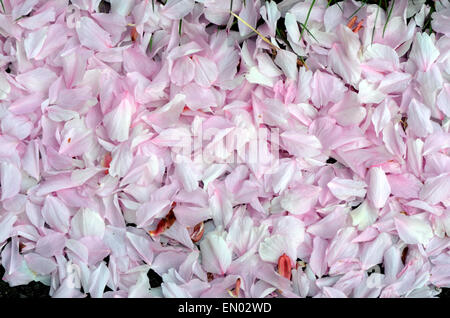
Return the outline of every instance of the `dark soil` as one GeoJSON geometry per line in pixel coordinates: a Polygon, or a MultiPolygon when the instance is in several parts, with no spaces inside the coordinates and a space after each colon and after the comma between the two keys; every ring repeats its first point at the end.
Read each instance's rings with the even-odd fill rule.
{"type": "MultiPolygon", "coordinates": [[[[49,293],[50,287],[38,282],[32,282],[27,285],[18,286],[14,287],[10,287],[8,283],[0,279],[0,298],[50,298],[49,293]]],[[[4,274],[4,268],[0,266],[0,277],[2,278],[4,274]]]]}
{"type": "MultiPolygon", "coordinates": [[[[11,288],[8,283],[0,279],[0,298],[50,298],[49,293],[50,287],[38,282],[32,282],[27,285],[16,286],[11,288]]],[[[162,279],[157,273],[150,269],[147,275],[149,279],[150,285],[153,288],[158,287],[162,284],[162,279]]],[[[0,265],[0,278],[2,278],[4,274],[4,268],[0,265]]]]}
{"type": "Polygon", "coordinates": [[[151,268],[147,274],[147,275],[149,279],[150,286],[153,288],[161,286],[162,282],[162,278],[154,271],[151,268]]]}
{"type": "MultiPolygon", "coordinates": [[[[10,287],[8,283],[0,279],[0,298],[50,298],[49,293],[50,288],[41,283],[33,282],[27,285],[18,286],[14,287],[10,287]]],[[[152,270],[148,271],[148,275],[151,287],[153,288],[157,287],[161,285],[162,281],[161,277],[152,270]]],[[[450,288],[442,288],[442,293],[438,296],[441,298],[450,298],[450,288]]],[[[3,277],[4,271],[3,267],[0,266],[0,277],[3,277]]]]}
{"type": "Polygon", "coordinates": [[[450,288],[443,288],[441,294],[440,293],[439,298],[450,298],[450,288]]]}

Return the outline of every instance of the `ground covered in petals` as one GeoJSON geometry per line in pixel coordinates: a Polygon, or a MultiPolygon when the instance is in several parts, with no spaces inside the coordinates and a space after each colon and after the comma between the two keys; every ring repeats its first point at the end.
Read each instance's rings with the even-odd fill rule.
{"type": "Polygon", "coordinates": [[[397,0],[391,1],[259,0],[0,0],[0,277],[0,296],[22,297],[438,297],[450,284],[450,7],[449,1],[397,0]]]}

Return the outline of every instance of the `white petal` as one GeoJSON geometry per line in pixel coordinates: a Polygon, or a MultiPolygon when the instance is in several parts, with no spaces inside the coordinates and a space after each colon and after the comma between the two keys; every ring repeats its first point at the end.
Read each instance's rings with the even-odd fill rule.
{"type": "Polygon", "coordinates": [[[273,263],[277,263],[280,256],[285,252],[286,248],[286,242],[283,236],[277,234],[267,238],[262,242],[260,244],[258,252],[260,257],[264,261],[273,263]]]}
{"type": "Polygon", "coordinates": [[[292,52],[291,52],[284,50],[279,50],[277,53],[275,60],[276,65],[278,65],[282,70],[286,76],[288,78],[294,80],[297,78],[297,55],[292,52]]]}
{"type": "Polygon", "coordinates": [[[84,209],[80,209],[76,215],[72,218],[71,223],[71,237],[77,239],[86,236],[97,236],[101,238],[103,237],[105,230],[105,225],[104,221],[100,215],[96,212],[88,208],[84,209]]]}
{"type": "Polygon", "coordinates": [[[425,72],[429,70],[432,65],[436,60],[439,56],[439,51],[434,44],[432,38],[425,32],[417,32],[412,47],[409,57],[411,60],[415,62],[420,71],[425,72]]]}
{"type": "Polygon", "coordinates": [[[77,21],[76,26],[76,31],[78,35],[79,40],[82,45],[90,49],[98,51],[105,51],[112,47],[111,38],[110,34],[103,29],[93,20],[88,17],[81,17],[79,21],[77,21]]]}
{"type": "Polygon", "coordinates": [[[401,240],[408,244],[427,244],[433,236],[433,232],[431,226],[427,221],[417,218],[413,216],[400,215],[395,218],[395,226],[397,230],[399,236],[401,240]]]}
{"type": "Polygon", "coordinates": [[[437,204],[440,202],[448,202],[450,198],[450,173],[445,173],[438,176],[427,179],[424,185],[419,194],[420,199],[424,200],[433,205],[437,204]]]}
{"type": "Polygon", "coordinates": [[[52,196],[47,196],[45,200],[44,205],[42,209],[42,213],[45,221],[49,225],[56,230],[65,233],[67,232],[69,228],[70,210],[65,206],[61,200],[56,197],[52,196]]]}
{"type": "Polygon", "coordinates": [[[110,272],[105,263],[101,262],[99,266],[92,272],[89,278],[89,292],[92,298],[102,298],[104,291],[106,285],[110,277],[110,272]]]}
{"type": "Polygon", "coordinates": [[[367,196],[368,198],[376,208],[383,208],[391,192],[390,184],[387,179],[386,175],[382,169],[378,167],[372,167],[369,171],[369,186],[367,192],[367,196]]]}
{"type": "Polygon", "coordinates": [[[366,193],[366,188],[365,190],[366,184],[362,181],[358,181],[350,179],[344,179],[336,177],[327,184],[327,185],[330,190],[335,197],[342,200],[346,200],[353,196],[359,197],[363,197],[366,193]]]}
{"type": "Polygon", "coordinates": [[[106,129],[109,135],[112,140],[122,142],[127,140],[129,136],[129,132],[131,123],[131,118],[134,110],[134,106],[130,98],[127,97],[122,100],[120,104],[107,114],[105,116],[103,120],[106,129]]]}
{"type": "Polygon", "coordinates": [[[202,256],[202,265],[204,269],[208,272],[224,275],[231,263],[232,257],[232,253],[227,244],[221,232],[211,232],[200,242],[200,248],[202,256]]]}
{"type": "Polygon", "coordinates": [[[425,137],[434,130],[433,129],[430,118],[431,112],[429,108],[415,99],[413,99],[410,104],[408,110],[408,117],[407,122],[408,124],[408,128],[412,130],[417,137],[425,137]]]}
{"type": "Polygon", "coordinates": [[[27,58],[32,59],[36,57],[40,52],[44,44],[47,37],[48,26],[38,30],[30,33],[25,39],[24,42],[24,46],[27,58]]]}
{"type": "Polygon", "coordinates": [[[351,218],[352,216],[353,226],[357,226],[360,231],[362,231],[366,229],[366,228],[374,223],[378,216],[378,210],[371,206],[369,202],[365,200],[362,204],[355,209],[350,212],[351,218]]]}
{"type": "Polygon", "coordinates": [[[11,87],[9,83],[6,78],[6,77],[2,72],[0,75],[0,100],[6,99],[11,90],[11,87]]]}
{"type": "Polygon", "coordinates": [[[383,103],[383,104],[376,107],[372,115],[372,122],[375,129],[375,131],[377,135],[377,137],[382,130],[389,122],[391,120],[391,116],[387,103],[383,103]]]}
{"type": "Polygon", "coordinates": [[[254,66],[253,66],[245,76],[245,77],[249,83],[253,83],[262,85],[270,87],[273,87],[275,80],[272,78],[266,76],[259,71],[258,67],[254,66]]]}
{"type": "Polygon", "coordinates": [[[211,86],[215,82],[218,77],[219,73],[216,63],[204,57],[200,56],[194,56],[193,58],[195,65],[195,75],[194,79],[199,86],[207,87],[211,86]]]}
{"type": "Polygon", "coordinates": [[[14,165],[10,163],[4,162],[0,162],[0,174],[1,196],[0,201],[10,198],[14,197],[18,192],[19,194],[22,177],[20,170],[14,165]]]}

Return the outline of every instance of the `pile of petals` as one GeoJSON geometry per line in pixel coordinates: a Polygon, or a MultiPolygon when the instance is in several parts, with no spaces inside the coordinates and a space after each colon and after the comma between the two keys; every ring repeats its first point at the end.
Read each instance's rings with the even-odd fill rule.
{"type": "Polygon", "coordinates": [[[386,10],[375,5],[351,0],[330,4],[326,1],[192,0],[1,0],[0,12],[0,245],[4,280],[14,287],[36,281],[49,285],[51,297],[318,297],[436,297],[450,282],[450,3],[436,0],[433,9],[423,1],[392,0],[386,10]],[[272,138],[261,138],[257,161],[244,154],[261,130],[272,138]],[[186,152],[185,136],[204,136],[186,152]],[[150,286],[149,272],[162,277],[161,286],[150,286]],[[194,161],[195,153],[208,154],[194,161]]]}

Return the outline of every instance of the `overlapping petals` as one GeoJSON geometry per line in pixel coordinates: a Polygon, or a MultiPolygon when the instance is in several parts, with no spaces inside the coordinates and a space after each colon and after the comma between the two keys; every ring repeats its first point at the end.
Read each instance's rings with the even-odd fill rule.
{"type": "Polygon", "coordinates": [[[389,14],[376,5],[343,0],[330,6],[328,1],[295,1],[221,0],[114,1],[3,0],[0,15],[0,248],[5,281],[14,286],[38,281],[50,286],[51,297],[183,297],[433,297],[450,284],[450,11],[450,6],[437,1],[432,15],[427,4],[396,0],[389,14]],[[151,270],[162,277],[162,286],[151,286],[147,274],[151,270]]]}

